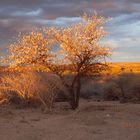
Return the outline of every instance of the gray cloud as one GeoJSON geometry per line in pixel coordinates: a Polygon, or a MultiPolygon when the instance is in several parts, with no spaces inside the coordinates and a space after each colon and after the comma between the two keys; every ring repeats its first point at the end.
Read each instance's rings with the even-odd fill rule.
{"type": "MultiPolygon", "coordinates": [[[[54,18],[62,16],[76,16],[80,14],[81,12],[85,11],[89,11],[92,9],[96,10],[102,13],[109,15],[114,15],[124,13],[131,13],[140,11],[139,6],[138,8],[136,4],[140,4],[140,2],[137,0],[133,1],[127,0],[105,0],[107,1],[101,0],[40,0],[42,1],[36,0],[11,0],[13,1],[6,0],[2,0],[0,4],[0,15],[11,16],[11,13],[23,13],[35,11],[39,9],[42,10],[42,16],[45,17],[49,18],[54,18]]],[[[22,14],[18,14],[21,15],[22,17],[22,14]]]]}
{"type": "MultiPolygon", "coordinates": [[[[139,44],[138,40],[140,32],[140,0],[105,0],[107,1],[101,0],[40,0],[42,1],[36,0],[1,0],[0,3],[0,50],[4,50],[5,46],[11,42],[12,42],[14,36],[17,36],[19,32],[25,32],[29,30],[33,27],[39,27],[48,25],[63,26],[73,23],[77,22],[81,19],[79,17],[84,11],[91,12],[95,9],[98,13],[107,17],[111,16],[114,19],[109,23],[108,23],[106,28],[110,32],[110,36],[106,40],[114,43],[123,52],[124,44],[127,46],[133,46],[138,49],[134,49],[133,54],[139,52],[139,44]],[[125,41],[131,39],[131,41],[125,41]],[[125,40],[120,40],[123,38],[125,40]],[[132,40],[137,40],[134,42],[132,40]]],[[[125,54],[131,54],[128,52],[132,52],[132,50],[127,48],[125,54]]],[[[118,49],[119,55],[123,55],[121,54],[118,49]]],[[[118,58],[113,58],[116,59],[118,58]]]]}

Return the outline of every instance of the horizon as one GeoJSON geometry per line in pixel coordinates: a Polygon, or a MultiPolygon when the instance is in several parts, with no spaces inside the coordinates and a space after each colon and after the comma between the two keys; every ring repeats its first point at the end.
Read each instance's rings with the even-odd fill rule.
{"type": "Polygon", "coordinates": [[[139,38],[140,32],[140,4],[139,0],[117,0],[119,1],[111,0],[107,0],[105,3],[104,0],[79,0],[75,1],[73,0],[69,1],[65,0],[44,0],[40,1],[34,0],[26,0],[22,1],[14,0],[11,1],[7,0],[1,0],[0,9],[0,55],[6,54],[6,49],[9,43],[13,42],[16,36],[18,36],[19,32],[28,32],[31,28],[36,27],[38,28],[48,26],[64,26],[69,25],[73,23],[76,23],[81,20],[79,16],[85,11],[86,12],[91,13],[95,10],[100,15],[107,17],[112,17],[111,21],[107,23],[106,28],[109,34],[103,41],[105,43],[114,50],[112,56],[106,62],[140,62],[140,42],[139,38]]]}

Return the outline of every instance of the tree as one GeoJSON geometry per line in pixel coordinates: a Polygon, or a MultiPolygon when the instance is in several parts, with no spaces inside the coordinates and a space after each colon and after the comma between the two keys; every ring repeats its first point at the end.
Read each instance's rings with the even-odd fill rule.
{"type": "Polygon", "coordinates": [[[40,64],[44,65],[52,72],[59,76],[67,89],[70,95],[70,101],[72,109],[76,109],[79,105],[79,101],[81,86],[81,81],[84,76],[96,74],[100,72],[106,68],[105,59],[110,53],[109,49],[105,46],[100,43],[100,41],[106,34],[105,30],[103,27],[106,21],[103,17],[101,17],[94,13],[93,16],[88,16],[90,15],[85,14],[81,17],[82,21],[67,27],[58,28],[52,27],[45,28],[44,32],[32,32],[28,35],[20,36],[18,43],[15,43],[10,46],[10,53],[9,58],[11,66],[20,66],[35,65],[40,64]],[[68,70],[73,76],[71,82],[67,82],[65,74],[68,70]],[[52,46],[55,46],[54,43],[59,44],[59,49],[52,49],[52,46]]]}
{"type": "Polygon", "coordinates": [[[103,17],[99,17],[95,12],[93,16],[89,16],[86,14],[83,15],[82,18],[83,21],[77,24],[72,25],[68,27],[62,28],[54,28],[47,29],[45,30],[49,37],[52,37],[56,42],[56,43],[60,44],[60,49],[58,53],[58,50],[56,55],[57,55],[61,53],[61,57],[59,58],[59,62],[61,59],[61,65],[69,65],[60,69],[60,65],[56,65],[55,63],[50,67],[52,71],[59,75],[64,82],[69,91],[71,99],[71,105],[72,109],[76,109],[79,105],[79,101],[81,86],[81,81],[82,77],[93,74],[98,73],[103,70],[107,67],[107,66],[108,65],[101,63],[105,61],[105,57],[107,57],[110,53],[109,48],[100,44],[100,40],[106,35],[106,33],[103,27],[105,20],[103,17]],[[74,73],[74,75],[71,84],[68,85],[65,81],[63,75],[66,70],[68,70],[74,73]]]}

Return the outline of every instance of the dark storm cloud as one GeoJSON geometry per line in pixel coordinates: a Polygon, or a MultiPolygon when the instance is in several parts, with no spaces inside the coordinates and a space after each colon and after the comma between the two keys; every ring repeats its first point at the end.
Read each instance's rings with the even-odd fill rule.
{"type": "Polygon", "coordinates": [[[93,9],[105,14],[107,13],[107,14],[112,16],[118,14],[127,13],[131,13],[139,11],[139,8],[136,8],[136,7],[135,3],[139,4],[140,2],[139,2],[136,0],[134,2],[131,0],[105,0],[107,1],[101,0],[1,0],[0,3],[0,16],[7,15],[7,16],[11,16],[11,13],[19,12],[24,13],[34,11],[39,9],[42,10],[42,15],[40,16],[43,16],[47,18],[50,17],[54,18],[62,16],[76,16],[80,14],[81,12],[85,11],[89,11],[93,9]]]}
{"type": "Polygon", "coordinates": [[[13,7],[11,6],[16,7],[16,6],[19,7],[17,6],[24,7],[33,7],[44,3],[44,0],[0,0],[0,5],[2,6],[9,7],[13,7]]]}
{"type": "MultiPolygon", "coordinates": [[[[18,35],[19,32],[24,32],[29,30],[33,27],[39,27],[49,25],[62,26],[77,22],[80,20],[79,15],[80,15],[85,11],[89,12],[93,12],[95,9],[98,13],[107,17],[113,17],[112,23],[108,24],[107,28],[111,35],[109,39],[116,44],[119,45],[120,48],[123,47],[121,44],[120,38],[128,39],[130,37],[134,39],[135,38],[137,39],[140,32],[139,28],[140,12],[140,0],[0,0],[0,48],[3,48],[7,44],[12,41],[14,36],[18,35]],[[139,29],[136,31],[134,31],[134,27],[135,28],[139,29]]],[[[134,45],[137,46],[136,42],[134,45]]],[[[129,42],[128,46],[131,43],[129,42]]]]}

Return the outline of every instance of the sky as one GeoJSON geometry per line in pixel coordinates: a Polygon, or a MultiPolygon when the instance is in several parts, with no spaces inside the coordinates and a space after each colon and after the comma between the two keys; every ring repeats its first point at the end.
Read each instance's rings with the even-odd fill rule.
{"type": "Polygon", "coordinates": [[[0,0],[0,55],[5,54],[8,47],[8,44],[12,43],[15,38],[21,32],[27,32],[34,27],[57,26],[65,26],[80,21],[79,16],[83,14],[83,12],[87,12],[91,13],[92,11],[96,10],[98,14],[107,17],[112,17],[112,19],[108,24],[107,22],[106,28],[109,34],[103,41],[112,48],[113,48],[113,52],[112,56],[107,61],[119,62],[132,61],[140,61],[140,0],[0,0]]]}

